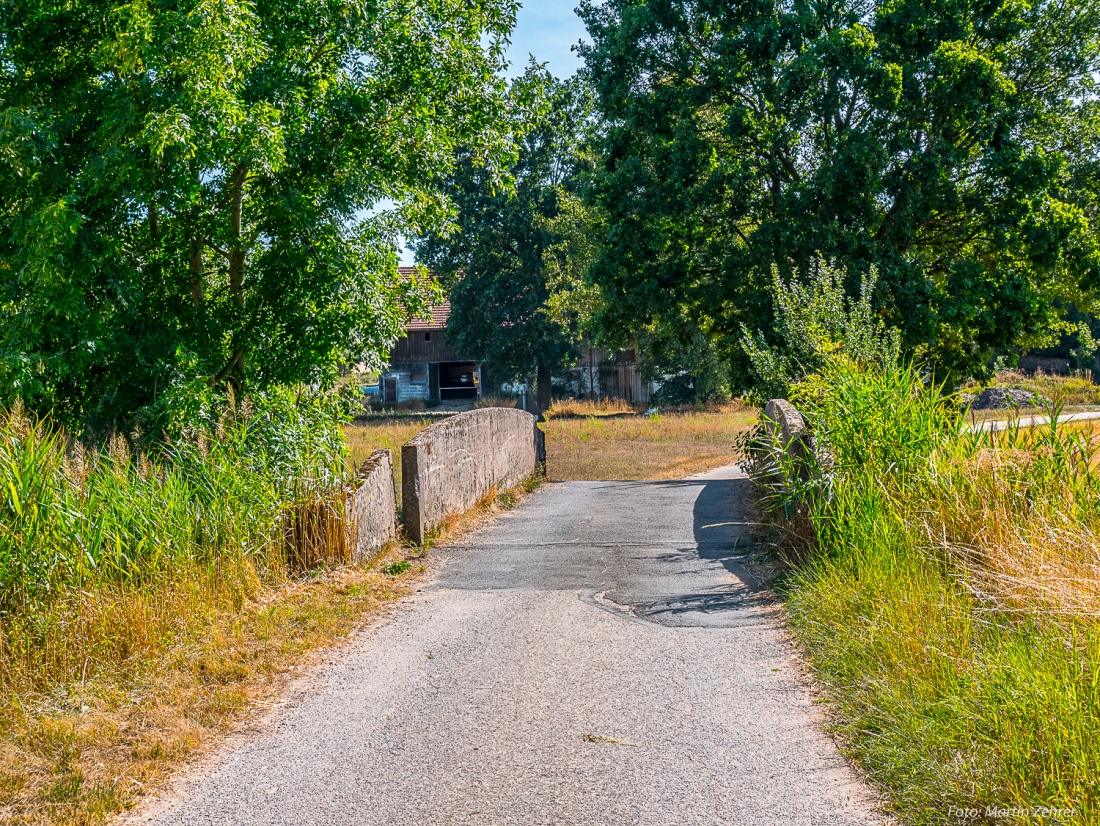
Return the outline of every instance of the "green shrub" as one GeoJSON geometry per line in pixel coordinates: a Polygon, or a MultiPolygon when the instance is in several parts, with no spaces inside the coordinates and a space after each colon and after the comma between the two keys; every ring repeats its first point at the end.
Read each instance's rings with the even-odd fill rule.
{"type": "Polygon", "coordinates": [[[823,368],[834,356],[842,355],[857,363],[893,364],[900,356],[900,336],[897,330],[886,327],[874,313],[871,301],[878,274],[874,267],[862,281],[859,299],[853,300],[846,297],[843,272],[820,261],[804,285],[799,283],[796,275],[789,284],[785,284],[774,267],[771,293],[775,308],[774,339],[770,344],[762,332],[754,335],[742,325],[742,344],[759,382],[758,392],[767,398],[787,398],[792,385],[823,368]]]}
{"type": "Polygon", "coordinates": [[[885,791],[890,806],[908,823],[950,823],[949,808],[1046,807],[1068,811],[1064,818],[1019,816],[996,822],[1097,822],[1100,814],[1100,558],[1100,479],[1095,438],[1055,426],[986,434],[967,433],[947,400],[911,366],[862,366],[836,358],[800,388],[799,406],[822,444],[832,452],[830,496],[806,498],[812,529],[807,550],[784,584],[791,624],[837,709],[836,722],[854,758],[885,791]]]}
{"type": "Polygon", "coordinates": [[[343,402],[328,395],[278,390],[235,403],[232,398],[198,409],[196,419],[178,438],[138,449],[119,435],[96,447],[86,447],[47,421],[35,421],[18,406],[0,417],[0,681],[25,679],[39,685],[105,664],[114,656],[124,662],[163,645],[181,627],[180,604],[200,612],[213,606],[237,604],[288,573],[283,526],[305,502],[316,513],[315,503],[340,488],[344,477],[346,445],[340,427],[343,402]]]}

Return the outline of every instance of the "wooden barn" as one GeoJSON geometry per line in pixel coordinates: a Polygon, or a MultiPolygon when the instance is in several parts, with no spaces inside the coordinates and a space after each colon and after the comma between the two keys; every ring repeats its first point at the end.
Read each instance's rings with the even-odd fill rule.
{"type": "Polygon", "coordinates": [[[563,382],[569,393],[579,398],[608,398],[621,399],[633,403],[650,403],[653,394],[660,385],[656,382],[644,380],[634,349],[609,351],[593,346],[583,346],[580,351],[580,356],[575,365],[565,373],[563,382]]]}
{"type": "Polygon", "coordinates": [[[406,335],[396,343],[390,354],[388,367],[381,375],[379,385],[380,401],[388,404],[419,400],[427,402],[472,401],[480,398],[482,385],[482,366],[459,353],[447,343],[445,330],[450,311],[449,301],[431,307],[431,319],[411,319],[406,326],[406,335]]]}

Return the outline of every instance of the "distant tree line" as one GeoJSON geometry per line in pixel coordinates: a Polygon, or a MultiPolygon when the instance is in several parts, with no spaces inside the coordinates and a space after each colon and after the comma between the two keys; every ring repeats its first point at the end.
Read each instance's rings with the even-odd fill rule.
{"type": "Polygon", "coordinates": [[[202,389],[326,382],[342,361],[380,361],[403,327],[406,311],[424,307],[424,290],[398,277],[397,239],[448,220],[450,211],[435,182],[455,165],[454,146],[471,146],[474,160],[495,162],[510,152],[504,114],[504,49],[516,15],[514,0],[380,0],[366,4],[343,0],[154,0],[118,4],[0,0],[0,403],[15,399],[74,425],[126,425],[138,413],[155,426],[168,407],[202,389]]]}
{"type": "Polygon", "coordinates": [[[943,379],[979,374],[1039,347],[1094,353],[1100,281],[1100,0],[729,2],[713,0],[584,0],[579,11],[590,32],[579,75],[560,81],[536,63],[509,83],[503,54],[516,11],[513,0],[215,3],[210,0],[67,6],[0,0],[0,396],[87,426],[143,418],[154,424],[199,389],[327,382],[348,361],[380,363],[407,316],[425,307],[431,289],[397,275],[396,241],[405,234],[452,295],[450,336],[461,350],[492,363],[499,378],[535,377],[545,403],[552,373],[573,362],[582,343],[637,348],[648,372],[686,399],[720,397],[758,384],[743,344],[746,329],[761,348],[782,347],[775,326],[776,284],[806,283],[824,265],[853,299],[872,282],[865,306],[898,335],[902,354],[919,358],[943,379]]]}
{"type": "Polygon", "coordinates": [[[767,332],[773,313],[772,268],[784,277],[811,272],[818,257],[849,272],[851,295],[873,266],[878,271],[873,304],[886,322],[901,331],[904,351],[918,354],[944,378],[983,372],[1001,358],[1055,342],[1066,329],[1067,308],[1094,314],[1100,281],[1100,123],[1096,83],[1100,69],[1100,4],[1092,0],[961,2],[957,0],[891,0],[887,2],[715,2],[711,0],[585,0],[580,8],[593,42],[582,50],[604,127],[590,199],[606,214],[607,233],[588,275],[604,296],[600,319],[611,328],[662,326],[687,341],[700,330],[725,346],[736,387],[754,381],[738,341],[741,325],[767,332]]]}

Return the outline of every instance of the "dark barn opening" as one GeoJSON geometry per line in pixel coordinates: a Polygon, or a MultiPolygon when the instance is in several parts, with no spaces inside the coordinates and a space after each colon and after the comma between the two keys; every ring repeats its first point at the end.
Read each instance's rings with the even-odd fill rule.
{"type": "Polygon", "coordinates": [[[472,362],[447,362],[439,364],[439,401],[458,400],[475,400],[478,396],[478,387],[480,379],[478,365],[472,362]]]}

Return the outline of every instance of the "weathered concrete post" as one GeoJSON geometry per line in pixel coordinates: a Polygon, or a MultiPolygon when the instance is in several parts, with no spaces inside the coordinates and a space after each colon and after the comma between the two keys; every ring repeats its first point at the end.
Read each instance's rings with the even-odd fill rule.
{"type": "Polygon", "coordinates": [[[345,508],[350,543],[355,561],[365,561],[382,549],[386,543],[395,538],[397,533],[397,512],[392,453],[389,449],[374,451],[358,470],[355,481],[347,490],[345,508]]]}
{"type": "Polygon", "coordinates": [[[422,431],[402,447],[402,492],[403,520],[407,536],[419,544],[448,517],[462,513],[471,508],[494,488],[512,487],[534,473],[538,459],[540,433],[534,415],[514,408],[484,408],[462,413],[436,423],[422,431]]]}
{"type": "Polygon", "coordinates": [[[801,414],[785,399],[772,399],[766,404],[763,416],[763,422],[769,436],[773,440],[792,458],[804,458],[806,454],[805,438],[807,429],[805,421],[801,414]]]}

